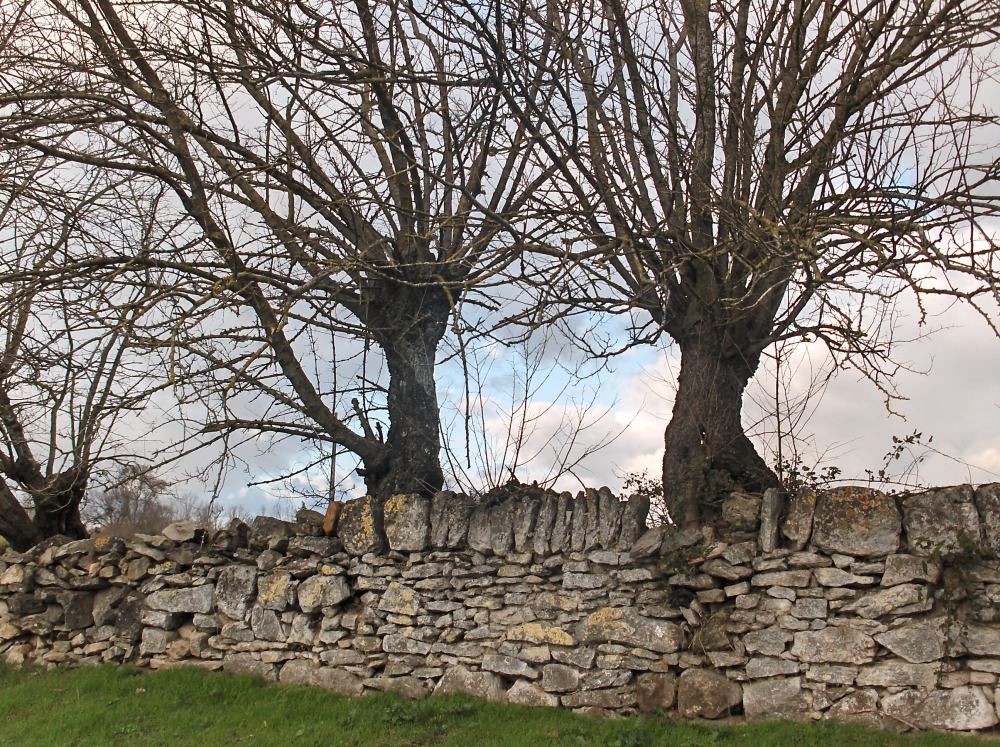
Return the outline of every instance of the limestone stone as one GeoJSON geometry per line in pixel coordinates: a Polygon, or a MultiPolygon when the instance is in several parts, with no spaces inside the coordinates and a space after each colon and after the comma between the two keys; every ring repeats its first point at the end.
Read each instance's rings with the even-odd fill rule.
{"type": "Polygon", "coordinates": [[[964,731],[990,728],[998,723],[997,711],[980,686],[966,686],[926,693],[918,690],[908,690],[884,696],[882,700],[882,709],[886,713],[923,728],[949,729],[964,731]]]}
{"type": "Polygon", "coordinates": [[[869,586],[874,584],[876,579],[870,576],[864,576],[851,573],[835,567],[813,568],[813,574],[816,580],[821,586],[828,587],[863,586],[869,586]]]}
{"type": "Polygon", "coordinates": [[[903,502],[903,524],[906,531],[908,548],[912,554],[924,556],[934,555],[947,556],[962,552],[964,548],[979,547],[982,541],[982,535],[978,512],[974,502],[974,492],[970,485],[934,489],[906,497],[903,502]]]}
{"type": "Polygon", "coordinates": [[[784,504],[784,500],[780,491],[774,488],[769,488],[764,494],[761,502],[759,535],[758,539],[761,552],[771,552],[776,549],[778,542],[779,523],[784,504]]]}
{"type": "Polygon", "coordinates": [[[200,536],[204,536],[204,532],[194,521],[178,521],[167,526],[160,532],[166,538],[179,543],[195,541],[200,536]]]}
{"type": "Polygon", "coordinates": [[[488,511],[489,520],[490,548],[494,555],[503,556],[510,552],[514,546],[514,513],[519,503],[518,499],[511,497],[493,506],[488,511]]]}
{"type": "Polygon", "coordinates": [[[671,673],[660,673],[648,672],[640,675],[636,678],[635,685],[638,708],[643,712],[651,712],[661,710],[667,710],[673,707],[676,699],[677,687],[677,677],[671,673]]]}
{"type": "Polygon", "coordinates": [[[968,623],[954,625],[949,632],[949,655],[963,655],[996,656],[1000,649],[1000,626],[967,622],[968,623]]]}
{"type": "Polygon", "coordinates": [[[801,588],[809,586],[813,571],[806,569],[795,569],[797,570],[777,571],[758,573],[752,576],[751,581],[751,585],[757,587],[775,586],[801,588]]]}
{"type": "Polygon", "coordinates": [[[598,490],[597,499],[599,505],[598,536],[598,545],[605,550],[611,550],[617,546],[622,524],[622,517],[626,504],[621,501],[607,487],[603,487],[598,490]]]}
{"type": "Polygon", "coordinates": [[[215,605],[218,610],[232,619],[242,619],[253,604],[257,590],[257,567],[248,565],[229,565],[220,571],[215,588],[215,605]]]}
{"type": "Polygon", "coordinates": [[[617,709],[628,708],[636,704],[636,697],[635,690],[631,687],[617,687],[619,688],[590,690],[563,695],[560,699],[562,705],[569,708],[604,709],[617,709]]]}
{"type": "Polygon", "coordinates": [[[363,680],[364,687],[386,692],[394,693],[411,700],[421,699],[427,696],[429,692],[423,681],[415,676],[382,676],[363,680]]]}
{"type": "Polygon", "coordinates": [[[474,672],[462,666],[451,666],[443,675],[435,688],[434,693],[439,695],[444,694],[461,693],[495,702],[501,702],[505,699],[506,693],[502,680],[498,675],[488,672],[474,672]]]}
{"type": "Polygon", "coordinates": [[[874,619],[928,600],[928,591],[926,586],[915,584],[902,584],[890,587],[866,594],[858,599],[846,605],[841,609],[845,612],[853,612],[863,618],[874,619]]]}
{"type": "Polygon", "coordinates": [[[713,558],[705,562],[700,566],[703,572],[715,577],[721,578],[728,581],[737,581],[741,579],[748,578],[753,575],[753,570],[747,566],[731,564],[721,558],[713,558]]]}
{"type": "Polygon", "coordinates": [[[667,528],[662,526],[646,530],[635,542],[628,550],[629,554],[632,559],[639,560],[658,555],[661,547],[663,543],[667,528]]]}
{"type": "Polygon", "coordinates": [[[789,497],[786,515],[781,524],[781,532],[792,544],[797,549],[804,547],[810,538],[817,495],[813,489],[800,489],[789,497]]]}
{"type": "Polygon", "coordinates": [[[475,506],[470,515],[467,541],[470,548],[481,553],[492,553],[492,539],[490,525],[490,505],[480,504],[475,506]]]}
{"type": "Polygon", "coordinates": [[[639,647],[662,653],[671,653],[679,650],[685,641],[684,633],[677,624],[644,616],[637,609],[630,607],[603,607],[593,612],[581,623],[579,637],[583,643],[610,642],[639,647]]]}
{"type": "MultiPolygon", "coordinates": [[[[594,549],[600,546],[600,536],[602,527],[601,500],[600,493],[592,488],[586,488],[583,494],[583,501],[586,507],[585,540],[583,550],[585,551],[594,549]]],[[[578,494],[578,504],[581,499],[578,494]]]]}
{"type": "Polygon", "coordinates": [[[572,543],[572,518],[574,506],[573,496],[567,492],[563,492],[557,497],[556,510],[549,541],[550,545],[550,550],[553,554],[569,551],[572,543]]]}
{"type": "Polygon", "coordinates": [[[884,588],[914,581],[924,581],[935,584],[940,580],[941,568],[939,561],[915,555],[903,554],[895,554],[887,557],[885,569],[880,584],[884,588]]]}
{"type": "Polygon", "coordinates": [[[384,529],[389,548],[401,552],[422,552],[427,548],[430,538],[430,522],[431,502],[429,498],[416,494],[403,494],[390,497],[383,506],[384,529]]]}
{"type": "Polygon", "coordinates": [[[987,550],[991,552],[995,558],[1000,558],[1000,483],[993,483],[976,487],[974,494],[974,501],[978,510],[984,544],[987,550]]]}
{"type": "Polygon", "coordinates": [[[928,690],[933,689],[937,683],[937,675],[940,668],[940,663],[914,663],[891,659],[887,659],[861,668],[856,679],[857,686],[904,687],[917,687],[928,690]]]}
{"type": "Polygon", "coordinates": [[[530,666],[524,661],[512,656],[496,654],[488,654],[482,659],[481,669],[510,677],[520,677],[532,680],[536,679],[540,676],[536,669],[530,666]]]}
{"type": "Polygon", "coordinates": [[[546,691],[558,693],[575,691],[578,687],[580,680],[579,669],[563,664],[554,663],[545,665],[542,670],[541,688],[546,691]]]}
{"type": "Polygon", "coordinates": [[[549,644],[561,646],[574,646],[577,642],[574,636],[559,626],[536,622],[531,622],[512,626],[505,634],[505,639],[509,641],[522,641],[537,644],[549,644]]]}
{"type": "Polygon", "coordinates": [[[540,500],[538,511],[535,521],[535,526],[531,536],[531,549],[536,556],[547,556],[551,551],[550,541],[553,527],[555,521],[558,503],[558,497],[552,493],[546,493],[540,500]]]}
{"type": "Polygon", "coordinates": [[[819,548],[827,552],[856,556],[879,557],[896,552],[899,548],[901,517],[894,499],[878,491],[859,487],[842,487],[818,493],[814,512],[812,541],[819,548]]]}
{"type": "MultiPolygon", "coordinates": [[[[257,603],[264,608],[280,611],[286,610],[295,598],[292,576],[288,571],[278,570],[260,577],[257,583],[257,603]]],[[[235,614],[230,617],[237,617],[235,614]]]]}
{"type": "Polygon", "coordinates": [[[855,722],[874,724],[880,723],[880,717],[878,713],[878,691],[871,688],[866,688],[849,693],[834,703],[824,714],[824,718],[838,721],[855,722]]]}
{"type": "Polygon", "coordinates": [[[679,678],[677,685],[677,699],[679,715],[683,718],[693,718],[698,717],[712,719],[730,715],[742,701],[743,693],[741,686],[714,670],[693,668],[684,671],[679,678]]]}
{"type": "Polygon", "coordinates": [[[211,583],[189,588],[166,589],[151,593],[146,599],[146,603],[149,608],[169,612],[192,613],[208,613],[213,610],[215,586],[211,583]]]}
{"type": "Polygon", "coordinates": [[[616,548],[621,551],[630,551],[645,532],[650,505],[649,495],[637,494],[630,497],[624,507],[621,517],[621,526],[616,548]]]}
{"type": "Polygon", "coordinates": [[[248,541],[251,549],[259,551],[269,549],[277,549],[271,545],[279,546],[282,541],[287,543],[287,539],[294,536],[296,529],[295,524],[272,517],[264,516],[256,516],[250,524],[248,541]]]}
{"type": "Polygon", "coordinates": [[[816,663],[864,664],[873,660],[877,648],[874,639],[863,631],[847,626],[831,626],[815,631],[804,631],[795,633],[791,653],[793,657],[805,662],[816,663]]]}
{"type": "Polygon", "coordinates": [[[354,556],[362,556],[368,553],[382,553],[388,544],[384,532],[382,508],[377,500],[369,496],[350,501],[344,502],[337,525],[336,531],[345,551],[354,556]]]}
{"type": "Polygon", "coordinates": [[[311,536],[296,536],[291,538],[288,543],[287,554],[301,557],[308,557],[317,556],[321,558],[330,557],[341,549],[341,542],[334,537],[311,536]]]}
{"type": "Polygon", "coordinates": [[[121,600],[128,592],[128,588],[123,586],[113,586],[95,593],[92,611],[94,625],[101,626],[113,623],[117,612],[117,606],[121,600]]]}
{"type": "Polygon", "coordinates": [[[391,582],[379,601],[378,608],[383,611],[404,615],[418,615],[422,609],[422,601],[419,593],[397,582],[391,582]]]}
{"type": "Polygon", "coordinates": [[[760,525],[761,497],[740,492],[733,492],[722,502],[720,519],[730,528],[738,532],[752,532],[757,531],[760,525]]]}
{"type": "Polygon", "coordinates": [[[431,545],[436,548],[448,548],[453,549],[465,547],[469,529],[469,522],[473,507],[472,501],[464,496],[458,496],[450,491],[444,491],[434,494],[431,505],[431,545]]]}
{"type": "Polygon", "coordinates": [[[283,641],[287,638],[282,625],[276,611],[258,606],[254,606],[251,610],[250,617],[250,625],[254,635],[258,640],[277,641],[283,641]]]}
{"type": "Polygon", "coordinates": [[[801,717],[809,710],[811,703],[808,691],[802,688],[800,677],[777,677],[750,682],[744,685],[742,696],[744,714],[749,718],[774,717],[801,717]]]}
{"type": "Polygon", "coordinates": [[[820,664],[809,665],[805,678],[809,680],[834,685],[852,685],[857,677],[858,671],[858,667],[851,666],[820,664]]]}
{"type": "Polygon", "coordinates": [[[793,634],[777,626],[773,626],[747,633],[742,640],[748,653],[758,653],[769,656],[778,656],[784,652],[787,644],[793,640],[793,634]]]}
{"type": "Polygon", "coordinates": [[[507,692],[505,697],[509,703],[535,707],[556,707],[559,703],[559,698],[546,692],[537,686],[523,680],[517,680],[507,692]]]}
{"type": "Polygon", "coordinates": [[[303,612],[311,613],[323,607],[338,605],[352,596],[352,592],[344,577],[340,576],[331,576],[315,575],[306,579],[299,584],[297,591],[297,598],[299,607],[303,612]]]}
{"type": "Polygon", "coordinates": [[[431,646],[427,643],[404,635],[394,634],[390,634],[383,637],[382,650],[388,653],[413,654],[414,655],[425,656],[431,652],[431,646]]]}
{"type": "Polygon", "coordinates": [[[937,622],[915,622],[875,635],[875,640],[896,655],[911,663],[923,663],[935,661],[942,658],[945,654],[944,633],[941,624],[937,622]]]}
{"type": "Polygon", "coordinates": [[[540,498],[535,496],[526,496],[515,506],[513,516],[513,544],[515,552],[533,552],[533,537],[542,502],[540,498]]]}
{"type": "Polygon", "coordinates": [[[754,657],[747,662],[745,669],[747,677],[755,679],[785,675],[798,674],[801,668],[797,661],[771,657],[754,657]]]}

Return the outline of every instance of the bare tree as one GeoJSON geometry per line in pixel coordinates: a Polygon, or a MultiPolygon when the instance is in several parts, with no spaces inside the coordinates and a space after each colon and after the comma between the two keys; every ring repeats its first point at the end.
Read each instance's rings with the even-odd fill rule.
{"type": "Polygon", "coordinates": [[[63,172],[59,190],[51,193],[44,184],[54,168],[46,159],[12,158],[0,160],[0,182],[6,199],[0,209],[0,332],[5,346],[0,361],[0,533],[19,551],[55,534],[76,538],[88,536],[79,510],[95,472],[114,459],[138,459],[132,440],[144,436],[140,420],[135,420],[163,383],[144,365],[135,349],[137,323],[146,315],[157,292],[153,284],[93,283],[87,276],[66,277],[64,267],[74,265],[81,253],[92,254],[143,237],[120,233],[114,210],[104,209],[109,185],[78,173],[85,186],[77,191],[63,172]],[[117,427],[124,416],[131,420],[128,433],[117,427]]]}
{"type": "Polygon", "coordinates": [[[705,519],[717,497],[736,487],[757,490],[778,484],[746,436],[740,418],[742,395],[765,350],[785,339],[822,339],[840,365],[854,365],[892,397],[892,303],[901,294],[946,295],[974,305],[996,331],[993,311],[1000,275],[995,228],[999,212],[996,92],[1000,6],[995,0],[904,0],[897,2],[799,0],[789,3],[644,2],[551,0],[542,6],[515,0],[462,4],[461,14],[504,63],[496,86],[539,139],[560,179],[539,195],[567,217],[562,283],[545,277],[543,302],[642,315],[631,341],[651,340],[665,332],[681,348],[682,364],[672,418],[666,430],[663,481],[672,516],[685,524],[705,519]],[[545,74],[545,95],[529,96],[527,87],[509,85],[541,74],[545,74]]]}
{"type": "Polygon", "coordinates": [[[174,335],[160,348],[215,385],[213,431],[267,433],[326,444],[358,455],[370,495],[436,491],[442,484],[438,406],[434,377],[436,351],[460,302],[472,288],[486,288],[516,258],[523,243],[523,205],[541,177],[527,165],[531,142],[523,125],[511,124],[504,100],[483,82],[496,77],[488,56],[467,42],[468,30],[434,4],[305,1],[239,4],[228,0],[189,0],[173,3],[106,0],[22,0],[4,5],[5,42],[0,57],[0,141],[70,163],[82,164],[166,187],[174,200],[159,206],[159,219],[173,228],[166,243],[104,266],[169,269],[176,294],[174,335]],[[371,385],[365,368],[349,397],[330,369],[337,361],[315,353],[358,340],[389,373],[385,390],[371,385]],[[371,411],[380,397],[389,417],[385,434],[371,411]]]}

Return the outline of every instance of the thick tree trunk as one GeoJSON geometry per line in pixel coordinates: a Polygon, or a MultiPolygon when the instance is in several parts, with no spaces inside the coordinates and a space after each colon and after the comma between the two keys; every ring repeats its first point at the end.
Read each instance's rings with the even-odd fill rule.
{"type": "Polygon", "coordinates": [[[437,347],[445,331],[450,311],[447,301],[440,292],[432,289],[405,289],[394,299],[392,332],[379,334],[377,339],[385,354],[389,373],[388,396],[388,415],[390,425],[383,452],[379,459],[365,462],[364,474],[368,495],[383,499],[399,493],[433,494],[442,488],[444,479],[440,459],[440,414],[434,377],[437,347]]]}
{"type": "Polygon", "coordinates": [[[0,479],[0,534],[17,552],[22,552],[28,549],[42,539],[29,514],[20,504],[5,482],[0,479]]]}
{"type": "Polygon", "coordinates": [[[84,487],[75,487],[36,499],[35,503],[34,522],[41,540],[56,535],[64,535],[73,539],[82,539],[89,536],[80,516],[80,504],[84,496],[84,487]]]}
{"type": "Polygon", "coordinates": [[[760,491],[778,485],[777,478],[758,454],[744,432],[741,419],[743,393],[758,364],[758,357],[744,357],[735,346],[717,342],[722,336],[703,335],[681,343],[681,368],[678,389],[671,420],[666,429],[663,468],[664,495],[674,523],[687,527],[711,520],[721,502],[732,490],[760,491]]]}

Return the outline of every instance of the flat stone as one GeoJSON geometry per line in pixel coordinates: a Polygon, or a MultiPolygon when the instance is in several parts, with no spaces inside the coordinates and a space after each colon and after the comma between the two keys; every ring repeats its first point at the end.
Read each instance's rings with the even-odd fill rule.
{"type": "Polygon", "coordinates": [[[838,568],[831,567],[813,568],[813,574],[819,585],[826,587],[865,586],[873,585],[877,580],[870,576],[863,576],[848,572],[838,568]]]}
{"type": "Polygon", "coordinates": [[[865,632],[846,626],[830,627],[815,631],[804,631],[795,633],[791,652],[792,656],[801,661],[813,663],[829,663],[862,664],[872,661],[876,651],[875,640],[865,632]]]}
{"type": "Polygon", "coordinates": [[[982,543],[982,533],[972,487],[967,485],[933,489],[903,498],[903,524],[906,531],[908,547],[911,553],[923,556],[933,555],[946,557],[961,553],[968,548],[979,548],[982,543]]]}
{"type": "Polygon", "coordinates": [[[806,674],[806,679],[813,681],[836,685],[853,685],[859,671],[858,667],[850,666],[822,664],[815,664],[808,667],[806,674]]]}
{"type": "Polygon", "coordinates": [[[496,654],[488,654],[483,658],[481,666],[482,670],[492,672],[510,677],[519,677],[534,680],[540,676],[536,669],[530,666],[526,662],[511,656],[496,654]]]}
{"type": "Polygon", "coordinates": [[[751,659],[746,663],[745,670],[748,677],[752,679],[764,678],[785,675],[798,674],[800,671],[800,666],[798,662],[792,660],[770,657],[757,657],[751,659]]]}
{"type": "Polygon", "coordinates": [[[715,558],[707,561],[701,565],[701,570],[709,575],[731,581],[736,581],[753,576],[753,570],[746,566],[731,564],[721,558],[715,558]]]}
{"type": "Polygon", "coordinates": [[[896,655],[911,663],[924,663],[938,660],[944,657],[945,653],[944,636],[942,625],[938,622],[916,622],[875,635],[875,640],[896,655]]]}
{"type": "Polygon", "coordinates": [[[508,703],[534,707],[556,707],[559,703],[559,698],[546,692],[538,687],[523,680],[518,680],[507,690],[506,699],[508,703]]]}
{"type": "Polygon", "coordinates": [[[189,613],[208,613],[213,610],[215,586],[211,583],[196,587],[160,590],[147,596],[146,603],[149,608],[172,612],[189,613]]]}
{"type": "Polygon", "coordinates": [[[420,641],[410,637],[398,634],[391,634],[385,636],[382,640],[382,650],[388,653],[410,654],[422,656],[428,655],[431,651],[431,645],[423,641],[420,641]]]}
{"type": "Polygon", "coordinates": [[[564,707],[575,708],[618,710],[634,706],[637,702],[635,691],[632,687],[617,687],[619,688],[591,690],[568,694],[561,697],[561,703],[564,707]]]}
{"type": "Polygon", "coordinates": [[[905,661],[887,659],[861,668],[856,679],[857,686],[902,687],[917,687],[927,690],[935,689],[937,682],[937,676],[940,669],[940,663],[912,663],[905,661]]]}
{"type": "Polygon", "coordinates": [[[441,678],[435,688],[434,693],[438,695],[456,693],[461,693],[495,702],[503,702],[507,696],[502,680],[498,675],[487,672],[474,672],[462,666],[454,666],[449,668],[441,678]]]}
{"type": "Polygon", "coordinates": [[[770,656],[777,656],[783,653],[788,643],[793,640],[793,635],[789,632],[776,626],[766,628],[750,632],[744,636],[743,641],[748,653],[758,653],[770,656]]]}
{"type": "Polygon", "coordinates": [[[232,675],[241,675],[258,677],[270,680],[275,680],[275,665],[255,659],[246,654],[234,654],[224,657],[223,662],[223,671],[232,675]]]}
{"type": "Polygon", "coordinates": [[[842,608],[843,612],[853,612],[860,617],[871,619],[875,619],[910,606],[929,601],[927,586],[913,584],[902,584],[866,594],[842,608]]]}
{"type": "Polygon", "coordinates": [[[331,576],[315,575],[306,579],[299,584],[297,591],[297,598],[299,607],[303,612],[312,613],[323,607],[338,605],[352,596],[352,592],[345,578],[341,576],[331,576]]]}
{"type": "Polygon", "coordinates": [[[505,640],[512,641],[522,641],[537,644],[549,644],[561,646],[575,646],[577,642],[573,635],[558,626],[535,622],[531,622],[512,626],[505,634],[505,640]]]}
{"type": "Polygon", "coordinates": [[[296,595],[291,574],[286,571],[279,570],[260,577],[257,583],[257,603],[265,608],[283,612],[296,599],[296,595]]]}
{"type": "Polygon", "coordinates": [[[270,641],[285,641],[286,635],[277,613],[273,610],[263,608],[255,605],[251,610],[250,617],[250,626],[256,639],[270,641]]]}
{"type": "Polygon", "coordinates": [[[884,587],[890,587],[914,581],[924,581],[937,585],[941,575],[941,566],[938,561],[916,555],[902,554],[895,554],[887,557],[885,569],[880,584],[884,587]]]}
{"type": "Polygon", "coordinates": [[[247,565],[231,565],[224,568],[220,571],[215,588],[215,607],[224,614],[233,619],[242,620],[254,602],[257,590],[257,567],[247,565]]]}
{"type": "Polygon", "coordinates": [[[580,682],[580,672],[575,668],[567,665],[554,663],[545,665],[542,670],[541,688],[546,691],[558,693],[575,691],[578,687],[580,682]]]}
{"type": "Polygon", "coordinates": [[[422,609],[422,599],[418,592],[397,582],[391,582],[386,589],[378,603],[378,609],[397,614],[414,616],[420,613],[422,609]]]}
{"type": "Polygon", "coordinates": [[[204,536],[204,532],[198,524],[192,521],[179,521],[168,525],[161,532],[162,535],[175,542],[181,543],[194,541],[198,538],[204,536]]]}
{"type": "Polygon", "coordinates": [[[878,690],[867,688],[849,693],[832,705],[824,714],[824,718],[846,722],[857,722],[875,725],[881,725],[881,717],[878,712],[878,690]]]}
{"type": "Polygon", "coordinates": [[[996,656],[1000,649],[1000,626],[968,622],[968,623],[953,625],[949,633],[949,655],[961,655],[996,656]]]}
{"type": "Polygon", "coordinates": [[[755,574],[751,579],[751,585],[756,587],[765,586],[776,586],[802,588],[809,586],[813,571],[806,569],[796,569],[798,570],[776,571],[755,574]]]}
{"type": "Polygon", "coordinates": [[[817,497],[814,514],[812,541],[818,548],[829,553],[840,553],[854,556],[879,557],[896,552],[899,547],[901,524],[901,516],[894,499],[878,491],[857,487],[844,487],[820,492],[817,497]]]}
{"type": "Polygon", "coordinates": [[[431,504],[431,513],[430,517],[431,531],[430,542],[433,547],[455,549],[465,547],[469,528],[469,522],[473,507],[473,502],[465,496],[460,496],[450,491],[441,491],[433,496],[431,504]]]}
{"type": "Polygon", "coordinates": [[[762,552],[773,552],[777,547],[780,518],[784,504],[784,499],[780,491],[774,488],[770,488],[764,492],[761,504],[759,536],[758,541],[762,552]]]}
{"type": "Polygon", "coordinates": [[[621,525],[616,547],[620,551],[631,551],[646,530],[646,523],[650,506],[650,499],[648,495],[638,494],[630,497],[625,505],[621,515],[621,525]]]}
{"type": "Polygon", "coordinates": [[[714,670],[693,668],[685,670],[681,675],[677,684],[678,713],[683,718],[693,718],[697,717],[712,719],[730,715],[743,699],[743,691],[740,685],[714,670]]]}
{"type": "Polygon", "coordinates": [[[670,653],[678,651],[686,639],[680,627],[673,623],[643,616],[633,607],[605,607],[592,612],[580,625],[579,637],[583,643],[610,642],[639,647],[662,653],[670,653]]]}
{"type": "Polygon", "coordinates": [[[881,709],[886,713],[922,728],[968,731],[991,728],[1000,721],[995,708],[979,686],[967,686],[927,693],[917,690],[908,690],[883,696],[881,709]]]}
{"type": "Polygon", "coordinates": [[[778,677],[746,683],[743,688],[742,698],[744,714],[748,718],[801,717],[809,710],[811,703],[808,691],[802,689],[800,677],[778,677]]]}
{"type": "Polygon", "coordinates": [[[422,552],[427,548],[430,540],[430,524],[431,500],[418,494],[402,494],[389,497],[383,507],[384,532],[390,549],[402,552],[422,552]]]}
{"type": "Polygon", "coordinates": [[[533,536],[541,507],[542,501],[540,497],[534,496],[526,496],[515,507],[513,515],[513,543],[515,552],[533,552],[533,536]]]}
{"type": "Polygon", "coordinates": [[[789,497],[786,515],[781,524],[781,532],[793,545],[797,549],[804,547],[810,538],[817,495],[815,491],[810,489],[800,489],[789,497]]]}

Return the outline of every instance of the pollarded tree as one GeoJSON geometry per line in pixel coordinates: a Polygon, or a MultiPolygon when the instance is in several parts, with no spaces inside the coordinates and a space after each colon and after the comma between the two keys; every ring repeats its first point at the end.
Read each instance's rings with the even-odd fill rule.
{"type": "Polygon", "coordinates": [[[646,315],[649,338],[665,333],[679,346],[682,362],[673,414],[665,433],[664,486],[673,517],[687,524],[706,518],[706,506],[736,486],[758,491],[777,482],[744,433],[740,415],[743,392],[767,347],[786,339],[820,338],[841,364],[855,366],[888,390],[891,386],[892,304],[902,294],[949,296],[974,304],[992,326],[992,304],[1000,290],[1000,261],[995,232],[1000,209],[997,97],[999,3],[994,0],[795,0],[789,3],[694,0],[639,3],[499,0],[489,8],[465,3],[462,14],[511,72],[544,71],[550,95],[531,97],[509,85],[520,78],[509,73],[496,83],[544,146],[560,180],[542,195],[567,217],[564,228],[577,243],[563,266],[562,300],[583,307],[646,315]]]}
{"type": "Polygon", "coordinates": [[[6,5],[7,42],[0,57],[0,140],[59,159],[163,185],[174,195],[175,205],[161,204],[158,220],[176,223],[170,241],[139,256],[122,256],[117,268],[154,267],[171,271],[176,317],[175,332],[162,348],[193,371],[200,366],[218,375],[216,432],[239,430],[291,436],[341,447],[359,456],[370,495],[436,491],[442,484],[438,406],[434,377],[436,348],[470,289],[485,287],[517,257],[524,201],[533,192],[526,127],[510,123],[504,99],[483,83],[497,77],[489,57],[468,42],[466,29],[434,3],[306,2],[238,3],[227,0],[183,0],[173,3],[102,0],[26,0],[6,5]],[[344,336],[375,344],[387,369],[388,432],[370,421],[368,401],[349,404],[318,349],[344,343],[344,336]],[[256,409],[235,411],[233,392],[254,401],[256,409]]]}

